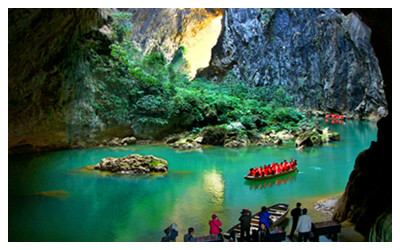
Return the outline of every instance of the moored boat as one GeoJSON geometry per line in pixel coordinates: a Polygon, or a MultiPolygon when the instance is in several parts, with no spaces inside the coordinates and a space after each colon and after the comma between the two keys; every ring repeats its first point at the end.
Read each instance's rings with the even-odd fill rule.
{"type": "MultiPolygon", "coordinates": [[[[267,207],[267,211],[271,214],[270,218],[272,222],[270,226],[270,233],[272,234],[277,233],[275,234],[281,233],[283,233],[278,230],[275,230],[274,227],[278,226],[286,217],[288,213],[289,209],[289,205],[284,203],[280,203],[267,207]]],[[[250,230],[251,232],[255,231],[258,231],[259,223],[260,220],[259,215],[262,212],[260,211],[251,216],[252,217],[250,230]]],[[[224,233],[224,237],[228,239],[229,239],[231,231],[235,231],[236,235],[237,238],[240,239],[240,227],[241,229],[240,222],[229,229],[224,233]]]]}
{"type": "Polygon", "coordinates": [[[257,177],[252,175],[245,175],[244,178],[248,180],[264,180],[289,174],[294,172],[297,171],[297,166],[294,166],[293,169],[287,170],[288,171],[283,171],[277,174],[272,174],[268,175],[258,176],[257,177]]]}

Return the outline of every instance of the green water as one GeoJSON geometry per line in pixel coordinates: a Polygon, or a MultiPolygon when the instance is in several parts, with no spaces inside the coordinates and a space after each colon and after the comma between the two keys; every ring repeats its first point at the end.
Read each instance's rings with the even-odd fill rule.
{"type": "Polygon", "coordinates": [[[163,235],[162,230],[173,222],[177,222],[179,235],[177,240],[181,240],[188,227],[194,227],[197,235],[208,234],[208,221],[213,213],[218,214],[223,224],[222,228],[227,229],[236,223],[242,207],[257,212],[261,206],[281,202],[294,202],[302,198],[334,194],[344,191],[358,153],[369,147],[372,140],[376,140],[377,128],[373,122],[349,121],[345,124],[330,124],[331,130],[340,132],[343,141],[335,142],[323,147],[308,148],[301,152],[295,150],[293,143],[284,145],[280,148],[268,147],[249,147],[241,149],[228,149],[221,147],[210,147],[198,152],[178,152],[166,146],[153,145],[131,146],[115,149],[109,148],[70,150],[31,155],[10,156],[8,172],[9,178],[9,227],[9,241],[159,241],[163,235]],[[167,176],[151,177],[105,176],[71,171],[84,166],[95,164],[105,157],[121,157],[132,153],[151,154],[166,159],[169,163],[169,172],[167,176]],[[300,172],[289,176],[269,181],[251,182],[243,179],[249,168],[273,162],[280,162],[292,158],[297,159],[300,172]],[[65,199],[31,195],[35,192],[64,190],[70,195],[65,199]]]}

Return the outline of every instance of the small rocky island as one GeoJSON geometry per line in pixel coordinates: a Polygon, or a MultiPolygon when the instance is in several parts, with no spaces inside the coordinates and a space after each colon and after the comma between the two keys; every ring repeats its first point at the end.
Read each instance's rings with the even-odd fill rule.
{"type": "Polygon", "coordinates": [[[103,158],[99,163],[94,166],[94,170],[107,171],[115,174],[128,175],[147,175],[153,173],[164,173],[168,172],[168,163],[165,159],[158,158],[152,155],[143,156],[136,154],[131,154],[121,158],[117,158],[111,157],[103,158]]]}

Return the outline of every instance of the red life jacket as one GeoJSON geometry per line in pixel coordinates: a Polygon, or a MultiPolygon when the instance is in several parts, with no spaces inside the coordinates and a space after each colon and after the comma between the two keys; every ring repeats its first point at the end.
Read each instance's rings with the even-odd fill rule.
{"type": "Polygon", "coordinates": [[[255,176],[256,172],[254,168],[251,172],[251,175],[254,176],[255,176]]]}

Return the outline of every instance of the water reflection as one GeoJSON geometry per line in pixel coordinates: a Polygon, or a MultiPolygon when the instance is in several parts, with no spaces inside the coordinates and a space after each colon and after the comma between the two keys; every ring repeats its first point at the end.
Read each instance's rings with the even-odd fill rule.
{"type": "Polygon", "coordinates": [[[224,191],[225,187],[224,180],[222,176],[216,169],[213,169],[208,171],[204,171],[203,177],[204,181],[204,188],[206,192],[210,197],[211,201],[216,205],[220,205],[223,203],[224,199],[224,191]]]}
{"type": "Polygon", "coordinates": [[[292,175],[280,177],[262,181],[257,181],[257,182],[246,180],[245,184],[248,185],[249,189],[252,190],[256,190],[263,189],[275,186],[284,185],[290,182],[296,181],[297,175],[298,174],[290,174],[292,175]]]}
{"type": "Polygon", "coordinates": [[[346,121],[340,120],[331,120],[327,119],[326,118],[325,123],[338,124],[342,125],[346,125],[346,121]]]}

